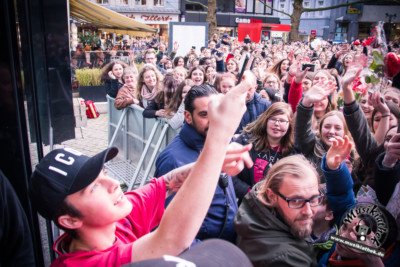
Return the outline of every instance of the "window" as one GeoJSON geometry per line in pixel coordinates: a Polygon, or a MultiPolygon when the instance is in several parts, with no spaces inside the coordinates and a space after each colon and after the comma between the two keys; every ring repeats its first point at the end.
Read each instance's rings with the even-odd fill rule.
{"type": "Polygon", "coordinates": [[[308,8],[309,6],[310,8],[310,2],[305,2],[303,3],[304,7],[308,8]]]}
{"type": "Polygon", "coordinates": [[[280,4],[281,11],[282,10],[284,10],[285,6],[284,2],[283,4],[280,4]]]}
{"type": "Polygon", "coordinates": [[[121,0],[120,3],[121,1],[121,5],[128,5],[128,0],[121,0]]]}
{"type": "Polygon", "coordinates": [[[254,0],[247,0],[246,11],[248,13],[253,13],[254,11],[253,12],[254,6],[254,0]]]}
{"type": "MultiPolygon", "coordinates": [[[[272,15],[273,0],[236,0],[234,1],[235,5],[235,13],[246,13],[265,14],[272,15]]],[[[286,0],[279,0],[282,2],[286,2],[286,0]]],[[[279,4],[277,8],[278,10],[279,8],[279,4]]]]}
{"type": "Polygon", "coordinates": [[[145,7],[146,3],[146,0],[135,0],[135,4],[138,5],[144,5],[145,7]]]}
{"type": "Polygon", "coordinates": [[[164,0],[154,0],[154,6],[164,6],[164,0]]]}
{"type": "Polygon", "coordinates": [[[108,0],[97,0],[96,2],[99,4],[108,4],[108,0]]]}
{"type": "Polygon", "coordinates": [[[323,6],[324,5],[324,1],[322,0],[323,1],[318,1],[318,4],[319,6],[323,6]]]}
{"type": "Polygon", "coordinates": [[[265,5],[263,0],[256,0],[255,3],[255,13],[259,13],[264,14],[264,7],[265,5]]]}

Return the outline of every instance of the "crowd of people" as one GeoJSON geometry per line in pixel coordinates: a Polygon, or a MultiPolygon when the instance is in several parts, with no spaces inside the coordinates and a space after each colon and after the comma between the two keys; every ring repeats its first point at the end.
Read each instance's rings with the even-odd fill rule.
{"type": "MultiPolygon", "coordinates": [[[[400,262],[400,185],[400,135],[398,127],[400,116],[400,60],[389,62],[382,45],[340,44],[336,45],[323,41],[311,43],[296,42],[288,44],[240,42],[225,34],[212,38],[198,55],[193,48],[184,56],[176,56],[177,43],[170,52],[162,42],[141,52],[144,63],[140,68],[117,61],[104,65],[102,77],[108,94],[115,99],[115,108],[122,109],[132,105],[142,106],[144,118],[163,118],[180,133],[157,157],[155,178],[142,188],[123,194],[116,181],[112,180],[103,169],[103,163],[115,157],[118,151],[110,148],[91,158],[69,149],[53,150],[36,166],[30,187],[31,198],[42,216],[53,221],[66,232],[53,245],[58,257],[52,266],[116,266],[133,262],[157,258],[167,255],[178,256],[189,247],[194,248],[209,239],[216,238],[235,244],[239,249],[231,254],[244,253],[253,266],[399,266],[400,262]],[[371,82],[372,71],[379,63],[378,81],[371,82]],[[376,60],[382,54],[382,63],[376,60]]],[[[399,45],[391,42],[388,47],[394,57],[399,57],[399,45]]],[[[209,251],[209,267],[219,251],[209,251]]],[[[230,262],[226,263],[230,266],[240,266],[230,262]]]]}

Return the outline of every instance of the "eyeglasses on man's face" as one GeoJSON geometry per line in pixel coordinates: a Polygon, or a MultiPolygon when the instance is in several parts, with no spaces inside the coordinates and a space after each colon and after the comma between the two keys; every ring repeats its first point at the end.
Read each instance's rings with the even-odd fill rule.
{"type": "Polygon", "coordinates": [[[289,121],[287,120],[275,118],[269,118],[268,120],[272,122],[274,124],[278,123],[280,125],[284,125],[288,124],[289,121]]]}
{"type": "Polygon", "coordinates": [[[280,197],[288,203],[288,207],[294,209],[299,209],[304,207],[307,202],[309,203],[311,207],[315,207],[321,205],[324,199],[324,196],[322,195],[317,195],[312,197],[308,199],[300,198],[288,198],[278,192],[273,192],[280,197]]]}

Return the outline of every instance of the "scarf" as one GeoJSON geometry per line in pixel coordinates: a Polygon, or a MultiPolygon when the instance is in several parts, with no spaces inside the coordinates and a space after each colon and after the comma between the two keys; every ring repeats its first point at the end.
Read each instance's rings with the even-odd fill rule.
{"type": "Polygon", "coordinates": [[[144,100],[149,101],[153,100],[157,94],[158,92],[156,88],[158,87],[153,87],[155,88],[151,91],[150,92],[146,85],[143,85],[141,89],[141,96],[144,100]]]}

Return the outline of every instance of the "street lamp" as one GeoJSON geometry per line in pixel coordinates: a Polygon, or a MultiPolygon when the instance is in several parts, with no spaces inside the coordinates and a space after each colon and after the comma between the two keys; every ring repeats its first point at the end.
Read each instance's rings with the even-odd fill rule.
{"type": "Polygon", "coordinates": [[[387,13],[385,14],[388,19],[389,26],[388,31],[387,42],[391,41],[390,40],[391,32],[392,24],[391,26],[392,19],[396,18],[396,14],[391,14],[387,13]]]}

